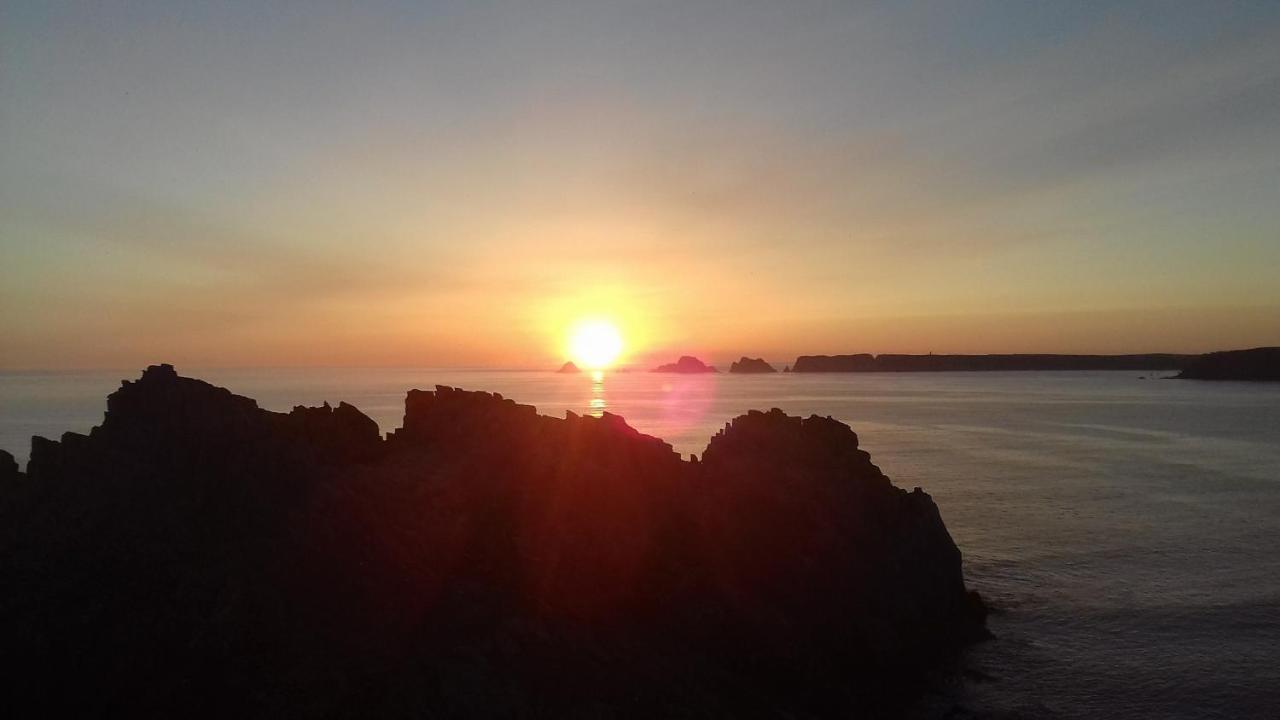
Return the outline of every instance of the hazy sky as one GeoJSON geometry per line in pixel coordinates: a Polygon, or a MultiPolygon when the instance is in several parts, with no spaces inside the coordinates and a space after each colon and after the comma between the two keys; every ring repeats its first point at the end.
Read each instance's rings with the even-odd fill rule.
{"type": "Polygon", "coordinates": [[[633,362],[691,352],[716,361],[748,353],[782,360],[819,352],[1190,351],[1280,343],[1280,2],[900,2],[390,3],[0,2],[0,367],[133,367],[160,360],[192,365],[549,365],[561,360],[562,330],[581,315],[608,315],[622,326],[633,362]]]}

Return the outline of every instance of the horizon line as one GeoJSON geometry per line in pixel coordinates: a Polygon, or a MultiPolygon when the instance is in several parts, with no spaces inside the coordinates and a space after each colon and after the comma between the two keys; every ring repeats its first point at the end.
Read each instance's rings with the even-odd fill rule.
{"type": "MultiPolygon", "coordinates": [[[[567,361],[554,361],[546,365],[496,365],[401,364],[397,363],[381,364],[242,364],[208,365],[198,363],[189,365],[161,360],[140,365],[115,366],[19,367],[0,367],[0,374],[31,374],[46,373],[55,374],[85,372],[136,372],[152,365],[167,364],[199,370],[229,370],[252,371],[292,370],[439,370],[497,372],[554,372],[567,361]]],[[[934,352],[868,352],[811,353],[796,355],[784,364],[791,364],[800,357],[825,357],[861,355],[882,356],[944,356],[967,357],[1002,356],[1114,357],[1163,355],[1190,356],[1204,355],[1209,353],[1277,347],[1280,343],[1274,346],[1270,345],[1186,352],[1160,350],[1156,351],[1110,353],[1088,352],[994,352],[972,353],[934,352]]],[[[647,360],[645,364],[623,363],[598,370],[583,370],[584,374],[595,372],[650,370],[647,360]]],[[[754,357],[773,363],[765,354],[754,357]]],[[[738,358],[753,358],[745,353],[738,358]]],[[[690,354],[681,352],[676,358],[690,354]]],[[[738,360],[725,360],[730,364],[738,360]]]]}

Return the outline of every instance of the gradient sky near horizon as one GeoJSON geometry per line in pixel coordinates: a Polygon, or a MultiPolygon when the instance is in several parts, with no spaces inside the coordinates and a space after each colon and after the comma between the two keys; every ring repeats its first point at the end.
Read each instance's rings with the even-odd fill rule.
{"type": "Polygon", "coordinates": [[[162,360],[189,366],[340,365],[547,366],[564,360],[560,338],[580,316],[610,316],[624,329],[629,361],[668,360],[686,352],[719,362],[744,354],[788,361],[798,354],[850,352],[1181,352],[1280,344],[1280,2],[1026,3],[486,2],[392,3],[0,2],[0,368],[134,367],[162,360]]]}

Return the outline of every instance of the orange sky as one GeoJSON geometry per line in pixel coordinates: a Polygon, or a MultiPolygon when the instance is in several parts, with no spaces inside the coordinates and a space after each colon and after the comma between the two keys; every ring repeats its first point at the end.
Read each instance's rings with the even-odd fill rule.
{"type": "Polygon", "coordinates": [[[599,3],[483,12],[466,3],[298,13],[142,3],[128,9],[7,10],[0,29],[0,368],[133,367],[163,360],[190,366],[377,365],[554,366],[563,361],[564,332],[580,316],[610,316],[624,331],[627,361],[645,365],[689,352],[719,364],[745,354],[787,363],[799,354],[853,352],[1182,352],[1280,343],[1280,92],[1280,24],[1267,6],[1232,14],[1159,5],[1160,24],[1138,9],[1099,16],[1076,9],[1016,3],[962,14],[834,7],[793,12],[750,3],[724,12],[699,3],[662,11],[599,3]]]}

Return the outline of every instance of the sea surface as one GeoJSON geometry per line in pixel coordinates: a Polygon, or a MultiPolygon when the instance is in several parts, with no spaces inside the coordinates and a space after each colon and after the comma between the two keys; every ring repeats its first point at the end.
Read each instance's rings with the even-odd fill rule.
{"type": "MultiPolygon", "coordinates": [[[[780,408],[790,413],[829,415],[852,425],[876,463],[901,487],[921,486],[933,495],[964,557],[967,580],[996,608],[989,625],[997,637],[970,650],[963,672],[921,703],[921,716],[1054,718],[1280,718],[1280,385],[1164,380],[1163,372],[1065,372],[678,376],[643,373],[567,376],[543,372],[436,369],[234,370],[179,368],[180,372],[230,388],[273,410],[344,400],[361,408],[388,431],[400,425],[405,390],[442,384],[499,392],[548,414],[613,412],[640,430],[664,438],[683,454],[701,453],[709,437],[729,419],[749,409],[780,408]]],[[[31,434],[56,438],[65,430],[84,432],[101,420],[107,394],[138,372],[0,373],[0,445],[25,462],[31,434]]]]}

